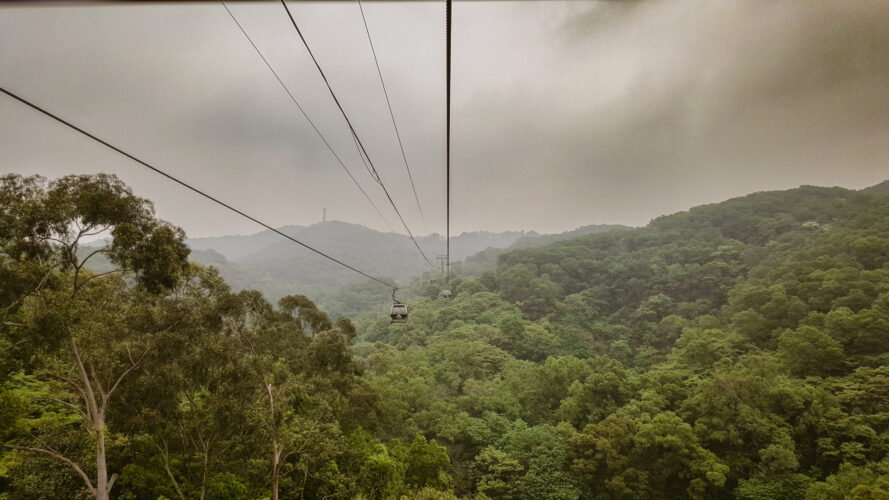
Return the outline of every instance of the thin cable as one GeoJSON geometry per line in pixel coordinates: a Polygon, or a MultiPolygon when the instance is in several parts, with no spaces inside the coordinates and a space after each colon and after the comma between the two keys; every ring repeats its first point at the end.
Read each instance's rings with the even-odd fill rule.
{"type": "Polygon", "coordinates": [[[327,78],[310,48],[306,40],[294,19],[285,0],[280,0],[283,5],[292,24],[307,50],[326,85],[333,99],[345,120],[351,132],[358,143],[363,154],[368,160],[370,167],[392,206],[418,251],[430,267],[434,268],[434,266],[420,246],[417,241],[394,202],[388,190],[383,183],[356,131],[335,94],[327,78]]]}
{"type": "Polygon", "coordinates": [[[224,207],[305,248],[323,257],[381,284],[396,289],[395,285],[376,278],[329,255],[308,245],[233,207],[177,178],[105,141],[56,115],[1,87],[0,91],[26,105],[84,135],[151,170],[208,199],[224,207]]]}
{"type": "MultiPolygon", "coordinates": [[[[421,205],[406,155],[403,144],[388,94],[387,88],[384,81],[366,18],[361,0],[357,0],[368,39],[380,80],[392,122],[396,135],[405,167],[407,171],[408,176],[425,232],[429,232],[427,223],[421,205]]],[[[353,137],[356,146],[359,150],[359,154],[364,162],[372,177],[377,173],[371,171],[361,152],[358,143],[357,138],[353,133],[353,137]]],[[[426,245],[428,251],[430,250],[428,241],[426,245]]]]}
{"type": "Polygon", "coordinates": [[[276,72],[231,11],[223,0],[221,3],[232,19],[281,86],[327,147],[328,149],[356,186],[382,219],[386,222],[387,226],[392,230],[392,226],[387,219],[358,182],[311,119],[276,72]]]}
{"type": "Polygon", "coordinates": [[[368,173],[378,184],[382,182],[377,173],[373,170],[362,152],[360,145],[355,134],[351,134],[352,139],[359,157],[368,173]]]}
{"type": "Polygon", "coordinates": [[[358,0],[358,4],[368,39],[382,87],[392,122],[401,152],[403,160],[417,205],[418,209],[425,230],[428,234],[428,227],[425,219],[409,166],[403,144],[391,104],[378,60],[361,1],[362,0],[358,0]]]}
{"type": "Polygon", "coordinates": [[[447,267],[446,284],[449,284],[450,267],[451,263],[450,258],[450,157],[451,135],[451,49],[452,15],[452,0],[446,0],[446,110],[446,214],[446,251],[447,267]]]}

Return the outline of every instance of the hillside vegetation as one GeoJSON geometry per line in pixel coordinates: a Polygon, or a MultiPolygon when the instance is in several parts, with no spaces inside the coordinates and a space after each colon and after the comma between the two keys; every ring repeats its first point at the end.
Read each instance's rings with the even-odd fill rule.
{"type": "Polygon", "coordinates": [[[394,325],[369,317],[359,323],[356,351],[366,362],[368,384],[381,395],[381,432],[389,438],[420,433],[448,447],[457,493],[483,493],[492,498],[704,498],[783,499],[881,498],[889,487],[889,198],[835,188],[804,187],[788,191],[760,193],[656,219],[644,229],[609,232],[501,255],[496,269],[477,278],[454,280],[455,300],[437,299],[435,286],[419,284],[410,324],[394,325]]]}
{"type": "Polygon", "coordinates": [[[889,496],[889,196],[832,188],[810,187],[751,195],[655,219],[646,228],[615,230],[512,251],[454,268],[454,300],[440,299],[441,283],[422,275],[404,293],[411,311],[409,323],[391,325],[377,304],[390,293],[369,282],[323,296],[322,307],[293,292],[272,305],[258,291],[233,292],[214,270],[191,264],[182,231],[154,217],[149,205],[112,176],[73,176],[54,181],[5,175],[0,184],[0,370],[0,498],[253,499],[265,498],[482,499],[874,499],[889,496]],[[107,227],[113,238],[103,252],[111,275],[90,271],[78,242],[83,235],[107,227]],[[351,311],[352,321],[322,311],[351,311]]]}
{"type": "Polygon", "coordinates": [[[889,194],[889,180],[883,182],[873,186],[864,189],[863,192],[874,194],[889,194]]]}

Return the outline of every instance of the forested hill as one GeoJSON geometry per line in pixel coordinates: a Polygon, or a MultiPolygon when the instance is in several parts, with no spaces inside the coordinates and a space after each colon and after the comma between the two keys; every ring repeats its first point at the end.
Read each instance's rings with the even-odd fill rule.
{"type": "MultiPolygon", "coordinates": [[[[581,293],[593,303],[611,304],[604,310],[610,314],[662,293],[675,302],[709,304],[705,312],[715,312],[724,302],[728,291],[762,261],[792,255],[814,242],[831,241],[836,252],[831,258],[850,258],[867,246],[871,233],[886,222],[879,210],[884,199],[840,188],[802,187],[794,190],[758,193],[654,219],[646,228],[583,237],[540,248],[510,252],[500,257],[494,283],[508,298],[521,303],[528,315],[542,316],[553,312],[552,304],[570,295],[581,293]],[[534,287],[549,291],[549,295],[532,293],[534,287]]],[[[493,283],[489,274],[483,282],[493,283]]]]}
{"type": "MultiPolygon", "coordinates": [[[[248,235],[229,235],[213,237],[187,238],[186,242],[193,251],[211,251],[217,253],[229,261],[235,261],[280,241],[281,236],[268,230],[248,235]]],[[[288,225],[276,229],[290,236],[295,237],[307,227],[288,225]]]]}
{"type": "Polygon", "coordinates": [[[758,193],[655,219],[645,228],[585,236],[539,248],[511,251],[500,256],[497,268],[480,276],[453,279],[454,300],[438,299],[436,286],[418,282],[409,324],[394,325],[370,315],[359,322],[355,350],[366,362],[368,383],[381,394],[381,430],[392,437],[421,433],[448,447],[457,494],[484,493],[490,498],[627,499],[633,498],[804,499],[884,498],[889,488],[889,198],[841,188],[804,187],[787,191],[758,193]]]}
{"type": "MultiPolygon", "coordinates": [[[[188,239],[187,243],[193,250],[191,259],[196,262],[217,267],[224,278],[235,290],[250,289],[260,290],[270,299],[275,300],[296,290],[311,295],[332,290],[346,284],[360,282],[362,277],[282,238],[269,230],[252,235],[188,239]]],[[[283,232],[371,274],[403,281],[431,269],[408,237],[400,234],[379,232],[360,225],[331,221],[307,226],[287,226],[280,228],[283,232]]],[[[538,240],[542,243],[572,234],[588,234],[625,226],[603,226],[582,227],[574,232],[563,235],[542,235],[532,232],[476,232],[462,233],[451,238],[451,256],[455,262],[489,248],[505,248],[517,243],[529,246],[538,240]]],[[[417,237],[418,243],[437,268],[439,263],[435,257],[443,252],[446,243],[440,234],[417,237]]]]}
{"type": "Polygon", "coordinates": [[[862,191],[873,194],[880,194],[889,195],[889,180],[883,182],[873,186],[863,189],[862,191]]]}

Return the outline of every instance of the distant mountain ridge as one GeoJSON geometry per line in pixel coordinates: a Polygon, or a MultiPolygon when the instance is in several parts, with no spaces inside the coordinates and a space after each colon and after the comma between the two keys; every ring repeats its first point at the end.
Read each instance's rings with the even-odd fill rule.
{"type": "MultiPolygon", "coordinates": [[[[189,238],[186,242],[192,250],[215,251],[231,261],[250,260],[266,252],[269,247],[292,245],[271,231],[266,230],[250,235],[228,235],[216,237],[189,238]]],[[[451,252],[453,260],[461,260],[488,248],[506,248],[521,239],[533,239],[546,236],[533,231],[508,231],[500,232],[476,231],[463,233],[451,237],[451,252]]],[[[407,236],[391,232],[385,233],[367,228],[361,225],[338,221],[329,221],[306,226],[284,226],[277,229],[290,236],[312,239],[320,235],[335,236],[339,231],[329,231],[330,228],[337,227],[356,236],[374,234],[390,236],[393,241],[402,240],[414,248],[413,244],[407,236]]],[[[436,233],[431,235],[417,237],[418,242],[431,259],[435,259],[435,252],[439,250],[443,253],[445,246],[445,237],[436,233]]],[[[323,240],[315,243],[322,244],[323,240]]]]}
{"type": "MultiPolygon", "coordinates": [[[[264,247],[279,241],[282,237],[268,230],[249,235],[229,235],[214,237],[188,238],[186,242],[192,250],[215,251],[229,260],[237,260],[264,247]]],[[[284,226],[276,229],[295,238],[306,226],[284,226]]]]}
{"type": "Polygon", "coordinates": [[[583,226],[574,230],[556,234],[527,236],[522,237],[507,247],[490,247],[466,258],[460,268],[463,273],[469,275],[477,275],[496,266],[497,260],[500,255],[513,250],[542,247],[550,244],[583,236],[616,230],[631,229],[630,227],[621,225],[600,225],[583,226]]]}
{"type": "MultiPolygon", "coordinates": [[[[327,291],[360,280],[361,276],[320,256],[283,239],[271,231],[265,231],[250,235],[235,235],[205,238],[191,238],[186,241],[192,249],[191,260],[201,264],[215,266],[234,289],[258,289],[272,299],[291,293],[315,293],[327,291]]],[[[280,231],[374,276],[402,281],[427,271],[439,269],[437,255],[445,253],[445,237],[435,234],[416,238],[418,243],[434,266],[424,261],[409,237],[392,232],[384,233],[360,225],[337,221],[330,221],[307,226],[283,226],[280,231]]],[[[567,237],[606,231],[625,226],[589,226],[559,235],[544,235],[534,232],[517,231],[495,232],[470,232],[451,237],[451,260],[456,263],[485,250],[514,247],[523,248],[534,246],[539,241],[541,245],[567,237]]]]}

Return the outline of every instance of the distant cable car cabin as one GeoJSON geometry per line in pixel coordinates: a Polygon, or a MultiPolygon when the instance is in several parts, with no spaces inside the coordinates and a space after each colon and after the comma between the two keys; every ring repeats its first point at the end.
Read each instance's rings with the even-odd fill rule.
{"type": "Polygon", "coordinates": [[[443,298],[448,299],[452,299],[453,297],[453,293],[448,289],[447,289],[442,292],[442,294],[443,298]]]}
{"type": "Polygon", "coordinates": [[[406,323],[408,316],[408,310],[406,305],[402,303],[394,303],[391,307],[390,313],[391,323],[406,323]]]}
{"type": "Polygon", "coordinates": [[[390,310],[390,315],[391,323],[406,323],[408,318],[408,310],[406,305],[398,301],[395,296],[398,288],[394,288],[392,295],[393,303],[390,310]]]}

